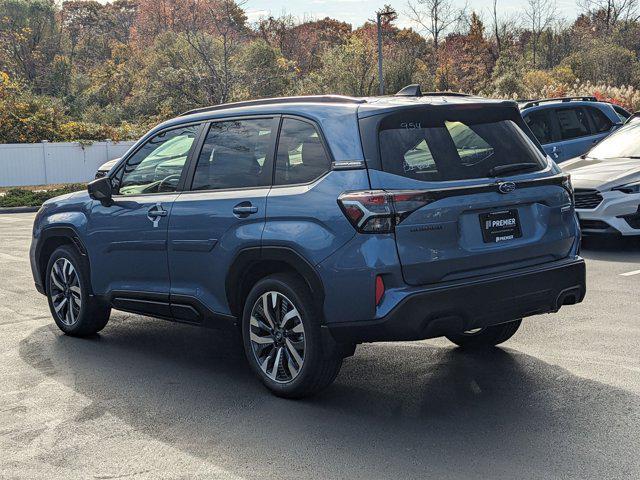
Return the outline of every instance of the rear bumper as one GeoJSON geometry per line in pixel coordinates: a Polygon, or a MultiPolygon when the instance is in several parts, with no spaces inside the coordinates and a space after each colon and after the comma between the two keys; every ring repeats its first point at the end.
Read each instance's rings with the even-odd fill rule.
{"type": "Polygon", "coordinates": [[[409,295],[382,319],[327,325],[334,339],[341,343],[353,343],[398,340],[417,340],[442,336],[451,333],[457,333],[475,328],[490,326],[538,314],[558,311],[562,305],[580,303],[583,299],[586,291],[585,276],[585,263],[579,256],[572,259],[487,277],[478,278],[435,287],[409,295]]]}

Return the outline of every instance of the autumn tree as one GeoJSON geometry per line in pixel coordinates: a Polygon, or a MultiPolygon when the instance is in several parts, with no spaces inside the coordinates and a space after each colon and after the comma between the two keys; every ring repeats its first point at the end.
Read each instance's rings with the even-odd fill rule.
{"type": "Polygon", "coordinates": [[[7,71],[28,83],[35,93],[51,93],[51,72],[48,68],[53,62],[59,47],[59,29],[56,20],[56,8],[53,0],[0,0],[0,69],[7,71]]]}
{"type": "Polygon", "coordinates": [[[237,100],[246,99],[261,98],[282,96],[286,95],[291,87],[293,79],[293,61],[286,59],[278,49],[273,47],[260,38],[244,44],[237,58],[237,62],[240,80],[234,89],[233,96],[237,100]],[[261,72],[257,76],[256,72],[261,72]]]}
{"type": "Polygon", "coordinates": [[[366,96],[373,95],[377,89],[377,68],[376,45],[366,41],[363,36],[352,35],[344,45],[337,46],[327,51],[322,57],[322,68],[303,79],[299,88],[299,93],[311,94],[334,93],[357,96],[366,96]]]}
{"type": "MultiPolygon", "coordinates": [[[[376,95],[378,82],[377,59],[377,28],[373,20],[356,27],[330,17],[300,21],[287,14],[249,23],[241,0],[0,0],[0,73],[4,98],[0,130],[20,142],[38,139],[101,138],[104,134],[122,138],[131,133],[130,122],[142,129],[190,108],[250,98],[296,94],[342,93],[352,95],[376,95]]],[[[610,98],[621,98],[629,108],[640,108],[640,24],[638,0],[583,0],[581,14],[570,23],[555,15],[554,0],[528,0],[521,18],[504,15],[503,0],[494,0],[484,21],[479,11],[467,13],[458,0],[411,0],[406,12],[418,29],[399,28],[393,16],[382,19],[384,65],[382,74],[389,94],[410,83],[420,83],[424,90],[455,90],[499,96],[592,94],[594,84],[610,98]]]]}
{"type": "Polygon", "coordinates": [[[234,0],[138,0],[137,14],[133,31],[136,42],[143,46],[151,44],[159,34],[169,31],[177,33],[198,31],[213,34],[219,31],[221,25],[232,28],[237,31],[248,31],[246,15],[240,6],[234,0]]]}
{"type": "Polygon", "coordinates": [[[614,85],[633,85],[640,88],[640,64],[634,52],[605,40],[596,40],[579,52],[576,52],[566,58],[563,63],[569,66],[576,76],[582,80],[594,83],[606,83],[614,85]]]}
{"type": "Polygon", "coordinates": [[[246,23],[247,19],[243,11],[234,0],[194,0],[194,8],[191,15],[182,26],[185,33],[185,39],[205,70],[198,76],[203,79],[202,86],[207,89],[207,95],[217,103],[223,103],[230,100],[233,86],[238,79],[234,65],[234,58],[240,50],[242,41],[248,32],[246,23]]]}
{"type": "MultiPolygon", "coordinates": [[[[397,91],[407,85],[415,82],[424,64],[425,59],[429,58],[430,50],[425,39],[412,29],[396,29],[387,36],[384,45],[384,56],[383,73],[387,91],[392,93],[397,91]]],[[[423,79],[422,82],[426,88],[429,88],[429,82],[423,79]]]]}
{"type": "Polygon", "coordinates": [[[22,87],[5,73],[0,72],[0,143],[16,143],[40,141],[44,139],[56,140],[64,113],[60,102],[44,96],[36,95],[22,87]]]}
{"type": "Polygon", "coordinates": [[[469,30],[463,34],[452,34],[447,37],[441,54],[442,60],[447,62],[446,69],[441,70],[441,75],[448,75],[447,81],[440,79],[440,83],[445,83],[448,89],[462,90],[468,92],[477,92],[486,89],[493,68],[494,62],[491,52],[491,47],[485,35],[485,27],[479,16],[473,11],[469,21],[469,30]]]}
{"type": "Polygon", "coordinates": [[[278,48],[285,57],[293,61],[299,75],[304,76],[321,67],[320,59],[325,52],[334,47],[345,43],[352,31],[351,25],[347,23],[328,18],[297,23],[291,16],[287,15],[278,18],[268,17],[259,22],[258,30],[262,38],[271,46],[278,48]]]}
{"type": "Polygon", "coordinates": [[[578,4],[586,14],[592,17],[600,17],[605,25],[607,31],[610,31],[621,23],[637,22],[640,18],[640,0],[578,0],[578,4]]]}

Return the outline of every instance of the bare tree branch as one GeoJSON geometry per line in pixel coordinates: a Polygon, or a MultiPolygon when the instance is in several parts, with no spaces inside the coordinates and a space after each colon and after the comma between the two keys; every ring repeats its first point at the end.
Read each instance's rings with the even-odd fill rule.
{"type": "Polygon", "coordinates": [[[524,13],[524,18],[525,26],[531,33],[531,38],[533,61],[533,67],[536,68],[537,64],[537,57],[540,39],[541,35],[550,27],[556,17],[557,9],[555,0],[527,0],[527,4],[524,13]]]}
{"type": "Polygon", "coordinates": [[[578,0],[578,4],[586,14],[593,17],[599,14],[604,15],[605,24],[608,30],[615,28],[618,24],[623,23],[636,22],[640,20],[640,0],[578,0]]]}
{"type": "Polygon", "coordinates": [[[408,11],[406,13],[410,18],[414,22],[429,35],[432,37],[434,44],[434,49],[437,55],[442,36],[452,27],[456,25],[464,19],[466,9],[466,5],[462,8],[455,7],[452,0],[409,0],[407,4],[408,11]]]}

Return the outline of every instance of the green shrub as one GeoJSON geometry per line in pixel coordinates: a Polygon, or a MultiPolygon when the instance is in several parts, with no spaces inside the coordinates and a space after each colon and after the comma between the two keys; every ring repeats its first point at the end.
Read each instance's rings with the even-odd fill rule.
{"type": "Polygon", "coordinates": [[[13,207],[30,206],[34,207],[39,206],[47,200],[57,196],[82,190],[87,186],[83,184],[70,184],[63,187],[50,190],[35,191],[23,188],[13,188],[8,190],[4,196],[0,196],[0,207],[13,207]]]}

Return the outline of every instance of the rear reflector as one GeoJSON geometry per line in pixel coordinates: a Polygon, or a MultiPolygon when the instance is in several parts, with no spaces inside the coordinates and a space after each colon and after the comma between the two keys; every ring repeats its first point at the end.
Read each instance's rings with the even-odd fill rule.
{"type": "Polygon", "coordinates": [[[382,276],[378,275],[377,277],[376,275],[375,290],[375,303],[377,307],[380,303],[385,292],[385,286],[383,281],[382,276]]]}

